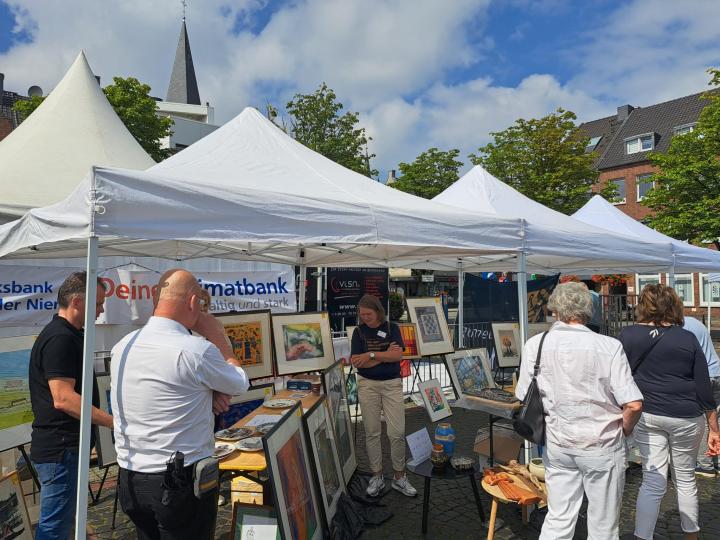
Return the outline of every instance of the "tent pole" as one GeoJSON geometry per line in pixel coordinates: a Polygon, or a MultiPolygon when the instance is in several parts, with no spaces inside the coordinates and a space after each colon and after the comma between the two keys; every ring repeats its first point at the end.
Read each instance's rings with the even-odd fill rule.
{"type": "Polygon", "coordinates": [[[80,428],[79,457],[76,502],[75,540],[84,540],[86,536],[89,463],[90,455],[90,447],[93,381],[95,338],[95,310],[97,294],[98,236],[90,236],[88,240],[88,245],[85,305],[82,392],[80,428]]]}
{"type": "Polygon", "coordinates": [[[299,267],[299,283],[298,306],[298,312],[305,312],[305,299],[306,287],[307,269],[305,263],[305,252],[304,247],[300,246],[298,251],[299,267]]]}
{"type": "MultiPolygon", "coordinates": [[[[520,340],[523,346],[526,340],[528,323],[527,294],[527,285],[526,256],[524,250],[519,253],[518,264],[518,294],[519,316],[520,340]]],[[[524,445],[524,457],[526,465],[530,462],[531,452],[531,445],[529,441],[525,440],[524,445]]]]}
{"type": "Polygon", "coordinates": [[[317,269],[316,290],[316,311],[323,311],[323,285],[324,281],[323,276],[324,276],[323,267],[318,267],[317,269]]]}
{"type": "Polygon", "coordinates": [[[463,264],[462,260],[458,260],[458,306],[457,321],[458,343],[459,348],[464,348],[464,277],[463,264]]]}
{"type": "Polygon", "coordinates": [[[672,263],[668,277],[668,284],[669,286],[674,288],[675,284],[675,253],[673,253],[672,256],[672,263]]]}

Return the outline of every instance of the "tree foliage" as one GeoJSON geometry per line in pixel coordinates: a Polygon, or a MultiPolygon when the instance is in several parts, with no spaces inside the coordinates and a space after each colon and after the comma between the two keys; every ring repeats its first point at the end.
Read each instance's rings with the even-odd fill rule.
{"type": "Polygon", "coordinates": [[[398,165],[401,175],[392,185],[396,189],[429,199],[433,198],[459,179],[459,168],[463,166],[462,162],[456,159],[459,154],[459,150],[453,149],[444,152],[433,147],[417,156],[413,162],[408,164],[403,162],[398,165]]]}
{"type": "MultiPolygon", "coordinates": [[[[592,186],[597,183],[598,174],[593,165],[594,153],[585,153],[589,140],[575,122],[576,116],[572,111],[558,110],[540,119],[519,119],[504,131],[491,133],[495,141],[479,148],[478,153],[469,156],[473,164],[482,165],[492,174],[530,198],[548,207],[570,215],[587,202],[592,186]]],[[[614,190],[612,186],[604,192],[610,196],[614,190]]]]}
{"type": "MultiPolygon", "coordinates": [[[[720,249],[720,167],[720,92],[707,92],[703,98],[709,100],[709,104],[703,109],[694,130],[688,133],[673,136],[667,154],[651,153],[649,159],[660,170],[647,180],[655,185],[643,198],[643,204],[653,210],[648,222],[652,227],[672,237],[697,243],[710,240],[720,249]]],[[[710,69],[710,86],[720,86],[720,69],[710,69]]]]}
{"type": "MultiPolygon", "coordinates": [[[[377,171],[370,168],[370,160],[376,155],[367,153],[367,144],[371,138],[367,136],[365,129],[358,126],[359,112],[347,112],[340,114],[344,107],[337,99],[336,93],[323,82],[313,94],[297,94],[285,105],[290,118],[289,132],[298,141],[317,152],[345,167],[367,176],[377,175],[377,171]]],[[[277,115],[277,110],[268,109],[268,113],[273,121],[277,115]]]]}
{"type": "Polygon", "coordinates": [[[13,110],[17,112],[20,116],[22,122],[23,121],[38,108],[43,101],[44,101],[45,97],[41,96],[33,96],[26,100],[17,100],[13,106],[13,110]]]}

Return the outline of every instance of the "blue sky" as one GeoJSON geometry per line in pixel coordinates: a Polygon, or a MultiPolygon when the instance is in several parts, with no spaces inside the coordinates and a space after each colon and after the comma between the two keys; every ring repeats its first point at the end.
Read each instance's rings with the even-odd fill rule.
{"type": "MultiPolygon", "coordinates": [[[[259,0],[190,0],[187,13],[188,27],[202,99],[215,107],[217,121],[227,121],[248,105],[263,109],[267,100],[281,106],[296,92],[311,92],[325,80],[348,108],[357,111],[373,139],[371,149],[377,156],[374,166],[384,171],[432,146],[461,149],[461,159],[491,139],[489,133],[506,128],[516,119],[542,116],[559,107],[574,110],[582,121],[608,115],[624,103],[642,106],[700,91],[707,85],[706,67],[720,65],[720,3],[713,0],[597,0],[593,2],[562,0],[381,0],[297,0],[290,2],[259,0]]],[[[164,98],[174,55],[182,10],[178,0],[127,0],[120,2],[93,0],[33,0],[0,0],[0,72],[5,72],[5,88],[23,93],[32,83],[50,91],[82,48],[94,70],[106,83],[113,75],[134,76],[153,86],[153,94],[164,98]]]]}

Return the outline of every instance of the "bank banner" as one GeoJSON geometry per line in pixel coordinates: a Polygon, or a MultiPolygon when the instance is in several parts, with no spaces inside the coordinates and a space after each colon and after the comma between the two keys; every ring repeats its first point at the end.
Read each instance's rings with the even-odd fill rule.
{"type": "Polygon", "coordinates": [[[387,311],[388,307],[388,281],[389,273],[388,269],[380,268],[327,268],[327,307],[330,317],[332,329],[337,331],[341,330],[343,317],[346,325],[356,325],[357,317],[357,304],[361,297],[366,294],[377,296],[387,311]]]}

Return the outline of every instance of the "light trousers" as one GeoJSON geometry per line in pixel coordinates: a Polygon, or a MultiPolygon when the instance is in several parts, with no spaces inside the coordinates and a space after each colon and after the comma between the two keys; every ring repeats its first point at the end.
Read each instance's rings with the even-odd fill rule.
{"type": "Polygon", "coordinates": [[[394,471],[400,472],[405,470],[405,409],[401,378],[386,380],[372,380],[358,375],[358,398],[362,413],[366,442],[366,448],[372,472],[376,474],[383,472],[381,440],[381,410],[384,414],[391,451],[391,458],[394,471]]]}
{"type": "Polygon", "coordinates": [[[617,540],[619,536],[619,515],[625,481],[625,468],[626,452],[623,444],[600,455],[575,455],[566,453],[561,447],[547,446],[543,457],[548,495],[548,511],[541,532],[540,540],[571,540],[574,535],[577,519],[583,500],[583,492],[588,497],[587,520],[588,540],[617,540]]]}
{"type": "Polygon", "coordinates": [[[676,490],[682,530],[686,533],[699,532],[697,489],[694,470],[702,431],[702,426],[705,421],[704,416],[689,419],[660,416],[643,412],[634,432],[635,441],[641,455],[643,471],[643,480],[637,497],[635,535],[640,539],[652,540],[662,500],[667,488],[667,472],[672,459],[671,473],[676,490]]]}
{"type": "MultiPolygon", "coordinates": [[[[697,461],[698,466],[706,469],[717,468],[718,462],[718,456],[710,457],[705,455],[708,450],[707,437],[707,426],[705,421],[702,425],[702,430],[700,438],[700,443],[697,461]]],[[[720,412],[720,377],[716,377],[711,379],[713,393],[717,406],[718,415],[720,412]]]]}

